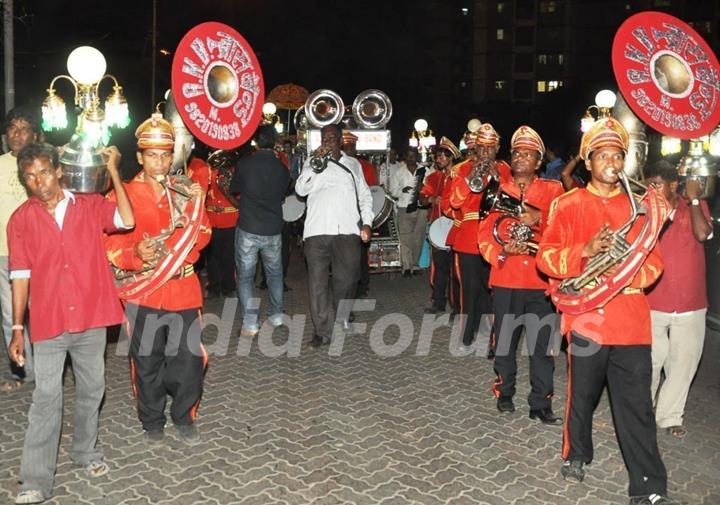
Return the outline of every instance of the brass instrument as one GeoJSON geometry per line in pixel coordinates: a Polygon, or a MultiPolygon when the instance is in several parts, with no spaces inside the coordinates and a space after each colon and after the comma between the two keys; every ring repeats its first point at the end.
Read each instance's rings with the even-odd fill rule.
{"type": "Polygon", "coordinates": [[[479,193],[485,190],[488,184],[488,179],[495,161],[484,160],[474,165],[471,173],[466,177],[466,181],[471,191],[475,193],[479,193]]]}
{"type": "Polygon", "coordinates": [[[493,212],[499,212],[503,214],[494,224],[493,229],[493,236],[500,245],[504,245],[513,242],[527,246],[530,255],[536,255],[539,246],[538,242],[534,240],[535,232],[533,227],[519,222],[520,215],[525,212],[522,201],[516,198],[501,192],[494,200],[491,210],[493,212]]]}
{"type": "Polygon", "coordinates": [[[234,175],[236,164],[241,155],[241,148],[229,150],[217,150],[209,155],[207,161],[211,168],[215,169],[218,173],[216,179],[216,183],[222,194],[232,202],[233,199],[230,193],[230,184],[234,175]]]}
{"type": "Polygon", "coordinates": [[[646,192],[648,188],[635,180],[630,179],[622,170],[618,172],[618,176],[627,195],[630,200],[631,208],[630,219],[612,233],[612,244],[609,250],[596,255],[589,260],[582,274],[576,277],[566,279],[560,283],[558,288],[560,292],[577,293],[587,286],[594,287],[600,285],[604,282],[603,275],[626,259],[633,251],[633,246],[626,241],[626,236],[634,224],[638,217],[647,213],[647,207],[638,205],[639,201],[643,199],[645,195],[637,196],[632,193],[630,186],[631,181],[646,192]]]}
{"type": "Polygon", "coordinates": [[[324,171],[327,167],[332,153],[321,146],[321,147],[315,150],[310,156],[308,161],[311,168],[315,173],[320,173],[324,171]]]}

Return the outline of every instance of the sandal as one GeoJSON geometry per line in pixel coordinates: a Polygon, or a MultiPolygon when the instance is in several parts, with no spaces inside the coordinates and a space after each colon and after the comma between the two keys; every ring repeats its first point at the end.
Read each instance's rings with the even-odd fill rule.
{"type": "Polygon", "coordinates": [[[15,390],[20,389],[24,385],[24,381],[20,379],[13,379],[7,381],[0,385],[0,389],[4,392],[11,392],[15,390]]]}
{"type": "Polygon", "coordinates": [[[96,460],[90,462],[85,465],[83,469],[85,474],[89,477],[94,478],[103,476],[109,473],[109,467],[104,461],[100,460],[96,460]]]}
{"type": "Polygon", "coordinates": [[[666,428],[666,430],[667,434],[674,437],[678,439],[682,439],[687,435],[687,431],[684,427],[680,425],[675,425],[677,426],[673,426],[666,428]]]}

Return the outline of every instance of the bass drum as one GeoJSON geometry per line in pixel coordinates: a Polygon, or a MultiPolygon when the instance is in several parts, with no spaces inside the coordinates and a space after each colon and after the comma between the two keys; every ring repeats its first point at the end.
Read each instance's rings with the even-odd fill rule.
{"type": "Polygon", "coordinates": [[[435,247],[442,250],[448,250],[451,248],[447,244],[447,238],[453,225],[453,220],[445,216],[441,216],[432,223],[429,228],[428,237],[429,242],[435,247]]]}
{"type": "Polygon", "coordinates": [[[306,206],[305,202],[300,200],[297,195],[293,194],[286,197],[282,206],[283,220],[286,222],[294,222],[300,219],[305,212],[306,206]]]}
{"type": "Polygon", "coordinates": [[[384,189],[380,186],[370,186],[370,190],[372,198],[372,209],[374,217],[372,225],[372,229],[377,229],[385,223],[392,213],[394,208],[394,202],[391,197],[387,195],[384,189]]]}

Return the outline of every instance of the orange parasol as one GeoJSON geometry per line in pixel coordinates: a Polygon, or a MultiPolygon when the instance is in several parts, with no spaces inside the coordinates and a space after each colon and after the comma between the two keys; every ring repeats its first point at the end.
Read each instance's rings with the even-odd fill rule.
{"type": "Polygon", "coordinates": [[[303,107],[309,95],[308,91],[304,87],[291,83],[275,86],[265,98],[265,102],[272,102],[279,109],[284,109],[295,110],[303,107]]]}

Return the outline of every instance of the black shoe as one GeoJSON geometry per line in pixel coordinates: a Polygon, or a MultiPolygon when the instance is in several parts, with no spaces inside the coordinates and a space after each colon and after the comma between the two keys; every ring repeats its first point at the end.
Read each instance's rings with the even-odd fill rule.
{"type": "Polygon", "coordinates": [[[502,396],[497,399],[497,409],[501,412],[506,413],[510,413],[515,411],[515,407],[513,402],[512,397],[502,396]]]}
{"type": "Polygon", "coordinates": [[[324,345],[328,345],[331,341],[329,339],[325,339],[322,337],[318,335],[314,335],[312,341],[311,339],[310,345],[314,348],[318,348],[324,345]]]}
{"type": "Polygon", "coordinates": [[[680,505],[678,501],[673,500],[666,496],[656,494],[656,495],[630,497],[629,505],[680,505]]]}
{"type": "Polygon", "coordinates": [[[225,290],[222,292],[222,296],[225,298],[234,298],[238,296],[237,293],[238,292],[234,289],[230,290],[225,290]]]}
{"type": "Polygon", "coordinates": [[[205,299],[211,300],[209,299],[215,299],[220,297],[220,292],[218,291],[212,290],[208,290],[205,295],[205,299]]]}
{"type": "Polygon", "coordinates": [[[355,316],[354,312],[350,312],[347,320],[349,323],[353,323],[355,320],[355,316]]]}
{"type": "Polygon", "coordinates": [[[418,269],[414,269],[413,271],[412,269],[412,275],[415,276],[419,275],[421,272],[422,271],[418,269]]]}
{"type": "Polygon", "coordinates": [[[563,421],[562,418],[555,415],[550,407],[539,409],[531,409],[529,415],[530,419],[538,419],[542,423],[548,425],[561,425],[563,421]]]}
{"type": "Polygon", "coordinates": [[[268,288],[267,282],[266,281],[263,281],[258,285],[258,289],[265,290],[268,288]]]}
{"type": "Polygon", "coordinates": [[[585,475],[585,471],[583,467],[583,462],[579,461],[564,461],[561,470],[561,474],[564,480],[574,480],[578,482],[583,482],[585,475]]]}
{"type": "Polygon", "coordinates": [[[411,271],[409,270],[404,270],[402,276],[405,278],[407,278],[411,276],[411,271]]]}
{"type": "Polygon", "coordinates": [[[429,314],[435,314],[442,313],[446,312],[444,307],[440,307],[433,304],[429,306],[424,309],[424,313],[429,314]]]}
{"type": "Polygon", "coordinates": [[[143,435],[145,442],[151,445],[158,445],[164,442],[165,437],[165,433],[163,427],[158,429],[145,430],[143,435]]]}

